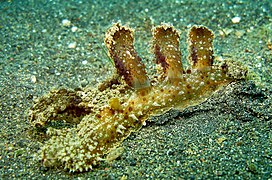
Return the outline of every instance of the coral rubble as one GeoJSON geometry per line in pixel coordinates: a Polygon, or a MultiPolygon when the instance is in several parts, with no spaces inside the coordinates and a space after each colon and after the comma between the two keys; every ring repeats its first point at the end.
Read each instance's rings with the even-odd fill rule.
{"type": "Polygon", "coordinates": [[[224,61],[219,65],[214,65],[213,46],[212,44],[214,36],[211,30],[203,26],[193,26],[190,30],[188,35],[189,51],[189,61],[192,67],[186,68],[182,67],[181,53],[179,47],[179,33],[172,25],[164,24],[153,28],[153,42],[152,50],[155,56],[155,60],[157,64],[158,75],[150,79],[146,73],[145,67],[133,46],[134,38],[132,29],[117,23],[110,28],[106,34],[105,43],[108,49],[109,55],[113,60],[118,73],[111,79],[102,83],[99,87],[73,90],[54,90],[45,96],[38,99],[30,110],[29,115],[30,123],[35,127],[42,127],[47,126],[48,122],[64,120],[69,123],[77,123],[76,127],[59,129],[48,128],[47,132],[51,137],[40,150],[40,157],[44,166],[60,166],[72,172],[85,171],[90,170],[101,161],[108,159],[115,159],[118,153],[113,152],[130,133],[139,130],[151,116],[158,116],[172,109],[182,110],[187,107],[196,105],[204,101],[211,96],[213,92],[233,81],[246,78],[247,70],[241,66],[238,62],[232,61],[224,61]],[[115,156],[109,157],[111,153],[115,156]]]}

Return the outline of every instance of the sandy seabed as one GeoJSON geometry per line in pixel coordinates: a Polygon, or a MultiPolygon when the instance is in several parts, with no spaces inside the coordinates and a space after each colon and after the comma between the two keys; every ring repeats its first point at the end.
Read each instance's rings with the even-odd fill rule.
{"type": "Polygon", "coordinates": [[[56,0],[52,1],[31,0],[27,1],[0,0],[0,95],[1,99],[0,112],[0,146],[0,179],[65,179],[69,178],[126,179],[211,179],[215,178],[222,179],[267,179],[272,178],[272,145],[271,120],[272,112],[271,108],[272,30],[272,5],[268,0],[259,2],[245,1],[224,1],[215,3],[214,1],[182,1],[178,0],[162,1],[116,1],[81,1],[77,0],[65,1],[56,0]],[[214,44],[216,59],[229,58],[239,61],[249,68],[251,80],[246,82],[233,83],[215,94],[206,102],[198,106],[189,108],[182,112],[171,112],[151,121],[140,131],[131,135],[122,145],[125,151],[118,159],[109,164],[102,163],[92,171],[78,174],[71,174],[61,169],[54,169],[43,167],[40,161],[34,158],[36,153],[42,145],[46,137],[44,133],[35,131],[27,121],[27,112],[35,98],[39,97],[54,88],[72,88],[93,86],[112,75],[114,69],[105,52],[105,46],[103,42],[105,33],[112,23],[117,21],[126,24],[135,29],[136,45],[137,50],[148,68],[151,75],[154,71],[153,58],[149,51],[152,26],[158,25],[162,22],[171,23],[181,32],[181,49],[183,53],[183,59],[186,65],[187,49],[186,37],[188,29],[195,24],[202,24],[213,30],[216,36],[214,44]]]}

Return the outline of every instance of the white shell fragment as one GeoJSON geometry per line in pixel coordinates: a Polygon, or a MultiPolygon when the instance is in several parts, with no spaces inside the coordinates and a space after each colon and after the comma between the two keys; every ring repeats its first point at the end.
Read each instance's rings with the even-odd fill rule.
{"type": "Polygon", "coordinates": [[[71,26],[71,21],[67,19],[63,19],[62,21],[62,25],[65,27],[67,27],[71,26]]]}
{"type": "Polygon", "coordinates": [[[232,21],[232,23],[237,24],[240,22],[241,19],[242,18],[237,16],[231,19],[232,21]]]}

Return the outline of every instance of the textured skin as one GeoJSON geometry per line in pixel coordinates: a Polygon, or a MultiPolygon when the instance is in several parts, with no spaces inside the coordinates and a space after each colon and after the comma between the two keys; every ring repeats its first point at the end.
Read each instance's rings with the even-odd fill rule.
{"type": "Polygon", "coordinates": [[[60,166],[72,172],[85,171],[90,170],[101,161],[104,161],[107,154],[109,155],[106,159],[111,160],[116,159],[116,156],[120,154],[116,149],[125,138],[129,136],[131,132],[138,131],[146,122],[150,117],[160,115],[168,111],[172,108],[182,110],[187,107],[196,105],[201,103],[211,96],[213,92],[225,86],[231,82],[246,78],[247,70],[234,61],[225,61],[219,66],[213,65],[213,51],[212,47],[213,33],[207,28],[203,26],[193,26],[189,33],[189,47],[190,51],[189,60],[191,64],[191,68],[184,70],[181,62],[181,53],[179,49],[179,36],[177,31],[172,26],[164,24],[153,29],[153,46],[157,64],[160,67],[158,72],[161,78],[153,79],[150,82],[143,65],[133,46],[133,31],[129,28],[115,23],[107,32],[105,41],[110,55],[113,59],[119,76],[125,80],[126,85],[116,81],[116,76],[113,81],[108,81],[101,85],[103,88],[68,91],[60,90],[54,90],[47,95],[39,99],[31,109],[29,113],[30,120],[33,126],[44,126],[50,121],[69,118],[69,122],[74,122],[70,119],[80,119],[80,123],[76,127],[57,130],[49,127],[47,132],[51,137],[40,150],[40,156],[44,166],[60,166]],[[74,112],[71,107],[76,107],[74,112]]]}

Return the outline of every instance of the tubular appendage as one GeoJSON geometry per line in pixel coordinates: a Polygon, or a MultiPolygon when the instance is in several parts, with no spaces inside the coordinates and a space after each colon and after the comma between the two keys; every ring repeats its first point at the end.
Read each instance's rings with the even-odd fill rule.
{"type": "Polygon", "coordinates": [[[117,70],[119,75],[124,78],[125,82],[130,86],[136,89],[144,88],[150,86],[149,80],[146,74],[145,65],[141,62],[141,58],[137,54],[133,45],[134,39],[133,34],[134,34],[132,29],[125,26],[122,26],[118,23],[116,23],[107,31],[105,41],[106,46],[107,46],[110,57],[114,60],[115,66],[117,70]]]}
{"type": "Polygon", "coordinates": [[[180,39],[179,32],[172,26],[167,24],[163,24],[152,29],[153,37],[153,51],[155,55],[156,61],[157,64],[161,66],[162,70],[162,76],[170,81],[174,79],[180,78],[183,73],[182,61],[181,56],[181,52],[179,48],[179,37],[180,39]]]}
{"type": "Polygon", "coordinates": [[[189,55],[188,59],[191,64],[192,68],[195,68],[200,70],[206,67],[214,65],[213,64],[214,57],[213,54],[213,46],[212,44],[214,36],[213,32],[206,27],[204,26],[198,26],[194,25],[190,30],[188,36],[188,42],[189,46],[188,47],[189,51],[189,55]]]}

